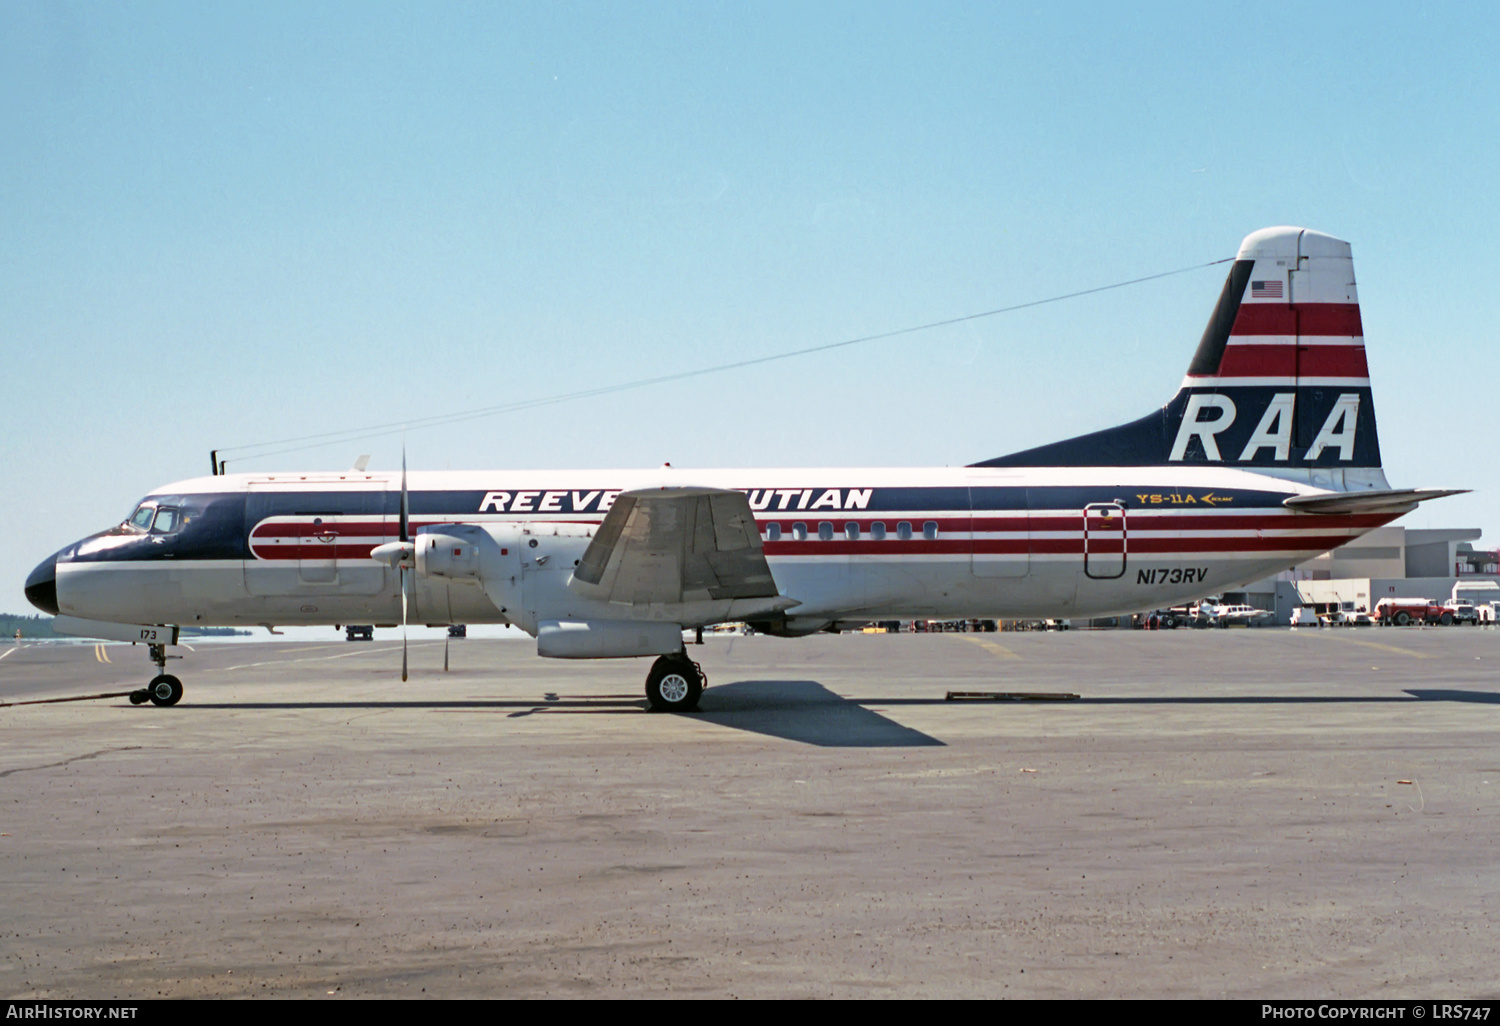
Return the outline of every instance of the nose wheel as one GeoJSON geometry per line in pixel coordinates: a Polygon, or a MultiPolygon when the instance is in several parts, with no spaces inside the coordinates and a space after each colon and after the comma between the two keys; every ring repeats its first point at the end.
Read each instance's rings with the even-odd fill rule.
{"type": "Polygon", "coordinates": [[[129,697],[132,704],[142,704],[147,701],[159,707],[164,707],[176,704],[182,696],[184,689],[179,679],[173,675],[161,674],[154,678],[146,688],[132,693],[129,697]]]}
{"type": "Polygon", "coordinates": [[[144,689],[137,690],[129,695],[130,702],[136,705],[143,704],[148,701],[160,708],[175,705],[182,697],[184,690],[182,683],[176,676],[164,672],[167,658],[182,658],[175,656],[170,657],[166,654],[164,645],[153,644],[148,646],[151,660],[155,663],[159,672],[144,689]]]}
{"type": "Polygon", "coordinates": [[[700,666],[691,660],[683,652],[673,655],[659,657],[653,665],[646,682],[646,694],[651,712],[687,712],[696,711],[706,680],[700,666]]]}

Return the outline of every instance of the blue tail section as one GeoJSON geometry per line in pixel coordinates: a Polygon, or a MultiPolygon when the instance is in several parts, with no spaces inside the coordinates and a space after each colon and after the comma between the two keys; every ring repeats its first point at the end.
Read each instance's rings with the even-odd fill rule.
{"type": "Polygon", "coordinates": [[[1282,227],[1259,230],[1244,240],[1179,391],[1161,410],[1127,424],[975,464],[981,467],[1219,465],[1246,468],[1334,488],[1385,488],[1350,246],[1344,241],[1306,229],[1282,227]]]}

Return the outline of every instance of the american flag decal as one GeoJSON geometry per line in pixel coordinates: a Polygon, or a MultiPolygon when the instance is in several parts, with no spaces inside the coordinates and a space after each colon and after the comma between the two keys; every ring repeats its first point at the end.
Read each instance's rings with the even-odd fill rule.
{"type": "Polygon", "coordinates": [[[1251,298],[1262,298],[1279,299],[1283,298],[1283,283],[1278,280],[1273,281],[1251,281],[1251,298]]]}

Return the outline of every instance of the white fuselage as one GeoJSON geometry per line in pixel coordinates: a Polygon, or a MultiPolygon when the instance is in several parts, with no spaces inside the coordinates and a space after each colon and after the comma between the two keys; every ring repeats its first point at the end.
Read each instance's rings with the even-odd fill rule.
{"type": "MultiPolygon", "coordinates": [[[[1392,518],[1385,515],[1310,515],[1285,509],[1281,500],[1321,489],[1248,471],[1200,466],[1034,468],[619,470],[411,473],[408,484],[413,532],[443,524],[524,525],[528,543],[515,554],[516,596],[503,612],[493,589],[416,575],[408,587],[411,623],[516,623],[528,629],[569,603],[568,577],[613,499],[620,492],[665,485],[733,489],[747,493],[778,590],[798,603],[787,615],[791,630],[884,619],[1092,616],[1163,607],[1231,589],[1343,544],[1392,518]]],[[[350,473],[235,475],[186,480],[157,490],[143,502],[183,510],[175,534],[122,527],[79,543],[57,557],[57,600],[61,613],[94,620],[187,625],[398,623],[401,613],[398,574],[369,551],[398,537],[400,474],[350,473]]]]}

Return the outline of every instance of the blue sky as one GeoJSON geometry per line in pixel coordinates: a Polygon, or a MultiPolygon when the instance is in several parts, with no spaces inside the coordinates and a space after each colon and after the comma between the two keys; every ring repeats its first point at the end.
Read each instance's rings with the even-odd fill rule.
{"type": "MultiPolygon", "coordinates": [[[[1415,526],[1479,526],[1500,544],[1493,417],[1500,20],[1490,5],[1315,5],[673,4],[86,4],[13,1],[0,6],[0,367],[3,480],[28,529],[0,557],[1,609],[21,611],[24,573],[60,545],[118,520],[151,487],[206,471],[209,449],[535,398],[900,328],[1230,256],[1252,229],[1303,223],[1353,242],[1386,468],[1393,483],[1476,488],[1406,519],[1415,526]]],[[[407,435],[413,468],[961,464],[1133,418],[1165,402],[1180,379],[1223,280],[1221,268],[839,352],[407,435]]],[[[377,469],[399,465],[399,436],[291,454],[230,469],[343,468],[364,451],[377,469]]]]}

